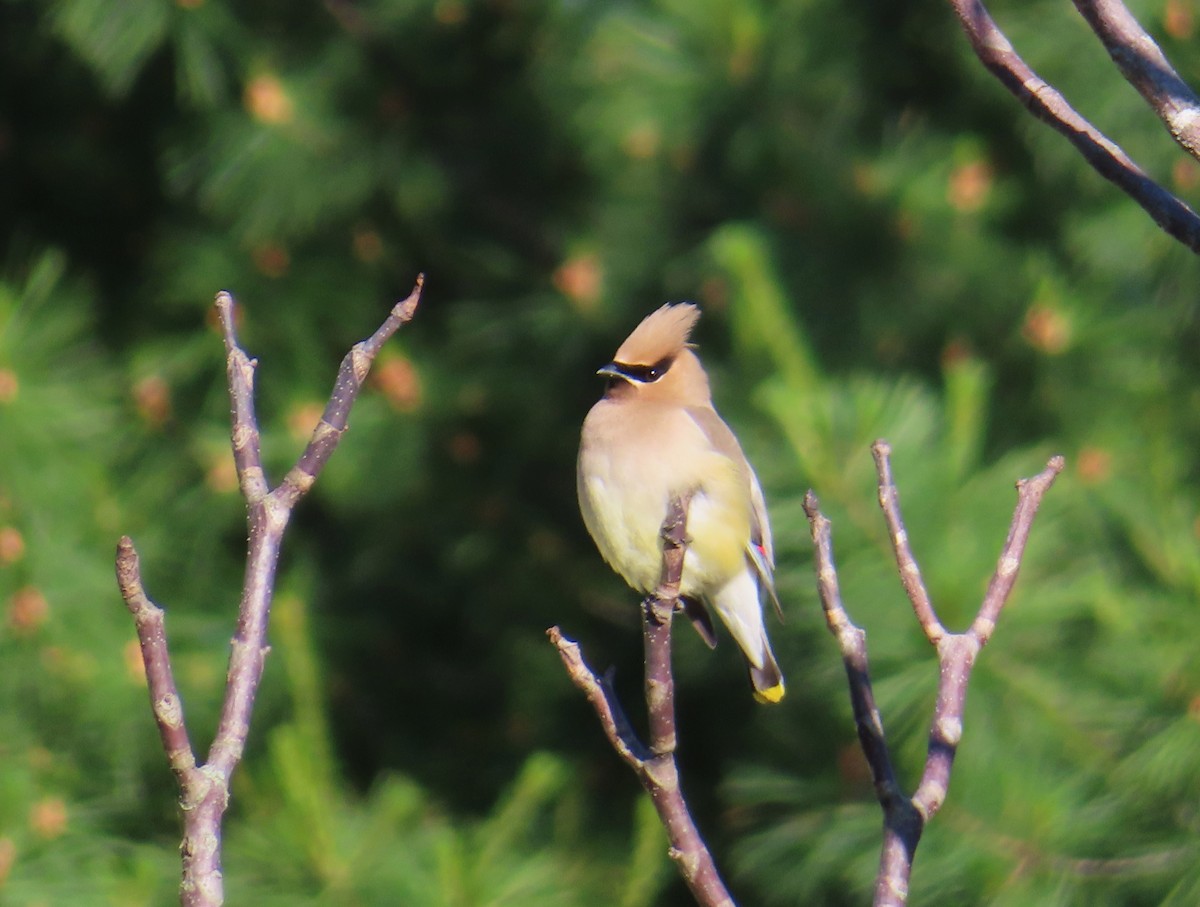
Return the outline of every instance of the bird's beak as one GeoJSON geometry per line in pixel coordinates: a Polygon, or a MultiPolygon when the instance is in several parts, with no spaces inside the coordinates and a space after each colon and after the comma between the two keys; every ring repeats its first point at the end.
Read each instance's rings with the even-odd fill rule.
{"type": "Polygon", "coordinates": [[[611,362],[601,368],[595,373],[599,376],[607,378],[624,378],[626,377],[616,362],[611,362]]]}

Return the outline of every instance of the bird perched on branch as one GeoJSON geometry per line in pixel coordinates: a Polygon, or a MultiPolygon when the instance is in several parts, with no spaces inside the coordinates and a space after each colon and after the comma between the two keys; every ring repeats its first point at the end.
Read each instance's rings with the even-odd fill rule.
{"type": "Polygon", "coordinates": [[[662,565],[661,528],[673,497],[690,498],[687,516],[688,544],[684,558],[680,590],[684,609],[711,648],[717,639],[708,610],[714,610],[739,646],[747,662],[756,699],[777,703],[784,695],[784,682],[766,635],[761,600],[764,591],[780,609],[773,583],[774,560],[771,534],[761,487],[735,436],[713,408],[708,379],[688,338],[701,313],[694,304],[666,304],[645,318],[618,349],[613,360],[597,372],[608,380],[605,394],[589,412],[583,424],[577,470],[578,499],[585,525],[606,562],[636,591],[648,595],[658,587],[662,565]]]}

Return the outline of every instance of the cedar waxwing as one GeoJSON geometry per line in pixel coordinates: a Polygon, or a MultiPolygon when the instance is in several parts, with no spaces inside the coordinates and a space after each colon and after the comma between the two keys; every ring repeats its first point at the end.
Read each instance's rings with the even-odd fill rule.
{"type": "Polygon", "coordinates": [[[756,699],[777,703],[784,695],[784,681],[767,639],[760,596],[764,590],[779,609],[773,583],[774,551],[762,490],[733,433],[713,408],[707,376],[687,339],[701,312],[689,303],[664,306],[647,316],[618,349],[613,361],[597,372],[607,378],[606,392],[584,420],[577,469],[577,489],[582,517],[603,558],[639,593],[650,595],[660,582],[662,558],[661,529],[672,497],[691,493],[687,517],[688,546],[685,553],[680,592],[684,609],[710,648],[717,642],[706,606],[714,609],[745,655],[756,699]]]}

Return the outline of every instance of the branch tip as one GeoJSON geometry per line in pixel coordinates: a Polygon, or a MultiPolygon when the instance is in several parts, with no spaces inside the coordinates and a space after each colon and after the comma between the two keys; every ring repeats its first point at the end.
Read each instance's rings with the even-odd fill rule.
{"type": "Polygon", "coordinates": [[[819,499],[813,490],[809,489],[806,493],[803,500],[803,508],[807,516],[810,520],[819,513],[819,499]]]}
{"type": "Polygon", "coordinates": [[[236,345],[234,330],[234,313],[235,301],[229,292],[224,290],[217,293],[214,302],[218,315],[222,331],[228,345],[236,345]]]}
{"type": "Polygon", "coordinates": [[[413,288],[408,297],[397,303],[393,310],[394,316],[402,323],[406,323],[413,318],[420,303],[423,293],[425,281],[425,275],[421,272],[417,277],[413,288]]]}
{"type": "Polygon", "coordinates": [[[123,535],[118,542],[115,559],[116,576],[120,593],[129,608],[134,609],[138,599],[144,595],[140,573],[140,559],[132,540],[128,535],[123,535]]]}

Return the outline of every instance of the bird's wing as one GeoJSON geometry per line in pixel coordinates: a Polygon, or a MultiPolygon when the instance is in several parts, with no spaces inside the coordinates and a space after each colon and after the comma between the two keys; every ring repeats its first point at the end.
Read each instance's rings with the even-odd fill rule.
{"type": "Polygon", "coordinates": [[[747,552],[764,589],[771,599],[777,613],[782,620],[782,610],[773,581],[774,563],[773,540],[762,489],[735,436],[715,410],[709,407],[687,407],[687,413],[700,428],[711,446],[720,453],[736,463],[748,482],[751,507],[751,534],[747,552]]]}
{"type": "Polygon", "coordinates": [[[756,475],[751,468],[750,475],[752,514],[752,542],[761,549],[766,563],[773,572],[775,565],[772,534],[763,493],[756,475]]]}
{"type": "Polygon", "coordinates": [[[751,498],[752,508],[752,526],[751,543],[749,547],[750,558],[760,578],[763,588],[767,591],[778,617],[784,619],[782,608],[774,583],[774,569],[775,565],[772,534],[762,489],[755,473],[750,469],[751,498]]]}
{"type": "Polygon", "coordinates": [[[713,408],[706,406],[687,406],[685,411],[701,430],[712,448],[735,463],[741,469],[749,474],[750,470],[736,437],[713,408]]]}

